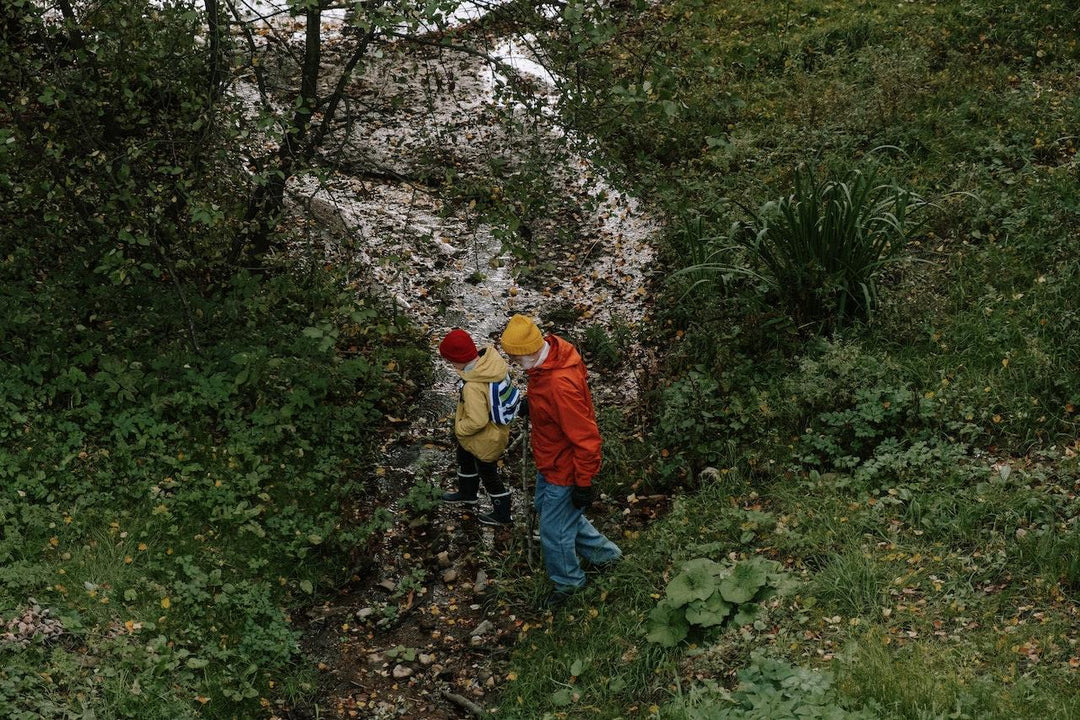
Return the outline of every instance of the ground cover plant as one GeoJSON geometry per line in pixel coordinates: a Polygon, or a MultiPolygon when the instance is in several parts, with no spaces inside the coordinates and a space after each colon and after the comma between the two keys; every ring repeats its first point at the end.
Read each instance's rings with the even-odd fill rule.
{"type": "MultiPolygon", "coordinates": [[[[1076,151],[1080,42],[1071,31],[1080,15],[1064,1],[1024,7],[981,1],[940,3],[667,3],[625,15],[590,6],[582,12],[619,28],[585,45],[576,76],[616,79],[588,84],[574,97],[574,117],[597,134],[613,161],[669,212],[668,261],[687,270],[674,279],[659,331],[672,348],[653,397],[652,453],[638,465],[641,483],[694,488],[690,518],[677,511],[627,550],[634,574],[651,579],[659,602],[690,525],[719,553],[774,558],[803,582],[791,600],[768,608],[761,632],[750,625],[678,650],[645,653],[618,692],[594,690],[616,671],[589,678],[550,677],[544,691],[571,682],[571,702],[556,706],[529,682],[519,698],[558,717],[704,717],[700,694],[752,713],[739,672],[761,673],[761,651],[793,672],[833,672],[826,701],[835,711],[901,718],[1071,717],[1078,712],[1075,554],[1078,375],[1075,237],[1080,229],[1076,151]],[[753,254],[734,246],[717,256],[730,224],[748,221],[747,209],[797,192],[796,170],[807,167],[836,178],[855,172],[872,156],[880,176],[934,203],[922,228],[890,249],[894,261],[879,270],[873,308],[859,323],[808,324],[764,275],[753,254]],[[745,512],[763,513],[773,520],[739,531],[745,512]],[[731,270],[703,275],[699,264],[709,259],[731,270]]],[[[615,578],[598,590],[603,610],[588,625],[608,643],[647,628],[647,605],[615,578]]],[[[521,644],[515,663],[527,668],[532,658],[590,656],[599,668],[599,645],[565,633],[591,607],[585,599],[548,629],[553,638],[521,644]]]]}
{"type": "MultiPolygon", "coordinates": [[[[270,714],[312,692],[312,672],[301,662],[293,611],[363,568],[367,544],[391,522],[387,509],[355,501],[373,493],[372,454],[388,409],[405,402],[427,378],[428,358],[414,332],[382,300],[366,299],[319,264],[298,268],[270,257],[247,257],[243,266],[227,259],[232,241],[242,237],[237,187],[255,180],[229,152],[240,128],[217,96],[215,57],[196,41],[203,18],[187,4],[63,4],[64,15],[44,17],[44,4],[18,1],[0,10],[0,352],[0,715],[6,718],[115,718],[252,717],[270,714]]],[[[296,237],[283,225],[274,240],[285,243],[296,237]]]]}
{"type": "MultiPolygon", "coordinates": [[[[351,576],[372,536],[392,524],[389,514],[371,506],[354,511],[356,499],[376,491],[367,465],[386,411],[423,380],[427,356],[411,349],[414,340],[373,306],[358,305],[325,279],[264,279],[242,274],[193,307],[214,329],[197,355],[178,336],[157,338],[142,317],[99,305],[102,322],[82,328],[78,353],[69,352],[67,327],[45,319],[70,316],[66,308],[77,306],[60,290],[32,293],[20,290],[21,264],[9,257],[5,266],[4,335],[18,339],[2,368],[0,403],[8,420],[2,432],[0,614],[8,632],[0,646],[4,661],[0,705],[6,717],[66,717],[73,706],[102,717],[180,717],[253,713],[258,705],[302,696],[312,680],[297,662],[299,649],[290,610],[351,576]]],[[[142,309],[157,320],[177,311],[146,297],[142,309]]]]}
{"type": "MultiPolygon", "coordinates": [[[[697,717],[1070,718],[1078,716],[1077,533],[1078,280],[1078,10],[1063,0],[1031,5],[985,0],[931,2],[631,2],[562,6],[567,34],[550,51],[566,90],[562,109],[582,137],[670,218],[662,267],[685,268],[711,259],[732,271],[686,273],[665,284],[647,333],[666,355],[642,360],[642,412],[600,407],[608,460],[601,482],[627,492],[682,492],[663,522],[620,537],[627,558],[553,615],[520,615],[499,707],[500,717],[697,717]],[[754,226],[756,208],[800,193],[797,170],[848,180],[872,162],[880,182],[934,202],[917,231],[894,234],[860,281],[827,274],[810,292],[795,292],[750,244],[718,245],[732,223],[754,226]],[[770,595],[764,563],[797,582],[787,594],[770,595]],[[720,602],[755,605],[738,621],[720,602]]],[[[359,299],[312,261],[285,270],[258,248],[287,246],[290,234],[275,211],[259,218],[245,191],[282,187],[296,159],[271,147],[266,173],[231,172],[250,125],[215,123],[213,64],[196,42],[201,20],[187,5],[93,4],[95,32],[39,21],[41,5],[17,0],[1,9],[0,110],[0,487],[0,711],[10,717],[249,717],[282,713],[315,682],[299,660],[292,611],[363,567],[366,545],[391,519],[370,497],[378,479],[366,471],[381,418],[428,378],[417,340],[380,301],[359,299]]],[[[528,227],[548,206],[506,203],[490,184],[461,185],[460,199],[503,221],[513,250],[527,259],[528,227]]],[[[579,344],[602,369],[626,361],[626,330],[583,326],[579,344]]],[[[540,578],[516,585],[509,569],[489,596],[518,608],[544,594],[540,578]]],[[[420,559],[383,606],[388,622],[428,572],[420,559]]],[[[421,514],[432,510],[433,491],[416,484],[403,503],[421,514]]],[[[306,133],[308,104],[299,95],[292,130],[306,133]]],[[[419,656],[412,643],[387,649],[391,663],[419,656]]],[[[506,190],[526,197],[536,181],[526,172],[506,190]]],[[[794,254],[778,265],[817,274],[794,254]]],[[[586,318],[566,307],[566,323],[586,318]]]]}

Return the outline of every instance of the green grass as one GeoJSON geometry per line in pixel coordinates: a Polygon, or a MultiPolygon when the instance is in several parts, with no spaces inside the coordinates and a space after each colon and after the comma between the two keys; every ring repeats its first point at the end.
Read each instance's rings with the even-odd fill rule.
{"type": "MultiPolygon", "coordinates": [[[[610,575],[597,578],[570,606],[551,617],[530,621],[507,668],[509,679],[500,697],[500,715],[525,718],[563,712],[557,717],[665,717],[659,708],[678,709],[682,694],[708,677],[731,687],[734,669],[755,665],[751,653],[758,650],[796,666],[834,673],[844,707],[869,708],[883,718],[988,717],[1070,717],[1080,700],[1072,680],[1080,659],[1080,639],[1073,621],[1076,604],[1065,567],[1070,535],[1054,545],[1033,545],[1018,529],[1041,522],[1046,513],[1076,514],[1068,497],[1049,499],[1040,477],[1046,466],[1032,473],[1017,473],[1010,484],[934,487],[932,477],[905,500],[889,494],[777,481],[754,489],[738,471],[679,500],[671,514],[632,541],[624,541],[625,561],[610,575]],[[721,559],[731,552],[780,559],[797,583],[792,591],[767,603],[761,625],[696,634],[672,651],[644,642],[647,617],[679,563],[694,556],[721,559]],[[909,520],[915,499],[957,497],[962,504],[990,506],[947,531],[927,532],[909,520]],[[761,507],[775,522],[753,524],[753,537],[747,536],[748,508],[761,507]],[[576,662],[589,669],[575,677],[570,671],[576,662]]],[[[541,579],[516,580],[504,573],[506,600],[520,606],[541,579]]],[[[1056,482],[1072,487],[1077,477],[1074,471],[1056,482]]]]}
{"type": "MultiPolygon", "coordinates": [[[[634,704],[639,697],[662,701],[671,690],[677,653],[644,642],[646,618],[661,596],[665,582],[662,573],[676,560],[693,558],[698,545],[713,540],[712,531],[699,522],[700,503],[707,502],[705,495],[678,506],[668,517],[664,531],[648,530],[635,539],[619,538],[625,559],[606,575],[591,578],[588,588],[552,616],[542,616],[529,622],[518,641],[518,657],[510,662],[507,672],[511,679],[501,692],[500,716],[515,718],[537,718],[546,710],[616,718],[627,711],[624,703],[634,704]],[[570,673],[577,661],[586,668],[578,678],[570,673]]],[[[519,606],[538,594],[533,592],[540,578],[521,581],[520,591],[503,599],[519,606]]],[[[720,488],[706,495],[715,499],[724,496],[720,488]]]]}
{"type": "MultiPolygon", "coordinates": [[[[689,698],[736,686],[735,670],[754,666],[753,647],[801,668],[834,671],[840,705],[886,718],[1070,718],[1080,710],[1076,545],[1077,415],[1080,405],[1080,265],[1074,255],[1080,215],[1077,150],[1080,134],[1080,10],[1060,0],[1027,7],[988,0],[940,3],[700,2],[685,0],[614,17],[620,29],[582,61],[581,77],[616,77],[583,89],[574,117],[627,172],[626,178],[674,219],[663,251],[674,270],[701,264],[732,223],[749,219],[743,210],[791,193],[798,166],[840,177],[858,167],[875,147],[880,176],[935,203],[925,223],[880,274],[876,306],[867,320],[819,337],[780,302],[782,292],[753,278],[753,255],[733,253],[725,261],[743,266],[710,277],[692,271],[672,281],[655,329],[668,353],[661,376],[645,398],[656,455],[625,468],[626,483],[697,488],[627,550],[640,584],[660,594],[672,566],[697,548],[717,553],[758,553],[781,561],[802,583],[795,594],[767,608],[763,627],[708,635],[680,652],[639,656],[631,684],[604,695],[585,679],[577,702],[552,703],[560,679],[527,679],[523,670],[502,696],[516,717],[694,717],[689,698]],[[697,473],[706,466],[729,466],[723,485],[696,486],[697,473]],[[747,530],[747,511],[764,513],[774,521],[747,530]]],[[[610,591],[586,633],[579,632],[581,607],[545,626],[544,641],[520,645],[511,664],[526,669],[548,657],[613,656],[618,642],[639,628],[650,601],[610,591]]]]}

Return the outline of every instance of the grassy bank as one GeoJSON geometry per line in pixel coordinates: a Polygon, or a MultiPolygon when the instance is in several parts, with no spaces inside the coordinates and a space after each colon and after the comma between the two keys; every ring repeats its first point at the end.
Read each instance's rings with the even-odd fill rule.
{"type": "Polygon", "coordinates": [[[573,116],[599,138],[631,180],[666,208],[671,220],[665,256],[676,269],[711,260],[729,270],[673,278],[655,328],[669,353],[652,397],[652,433],[610,472],[647,484],[690,487],[679,510],[630,545],[627,565],[521,649],[502,711],[513,717],[788,717],[797,711],[904,718],[1073,717],[1077,711],[1076,430],[1080,266],[1074,252],[1080,221],[1076,155],[1080,57],[1076,9],[1061,1],[1027,7],[982,1],[937,3],[671,3],[608,16],[616,31],[577,35],[585,55],[578,77],[611,78],[582,92],[573,116]],[[800,308],[757,256],[730,234],[731,223],[748,222],[763,203],[790,195],[798,166],[834,180],[869,172],[928,201],[916,223],[873,275],[879,291],[868,314],[838,322],[819,313],[838,297],[826,283],[800,308]],[[666,650],[643,643],[652,609],[691,556],[721,560],[730,555],[780,560],[798,586],[767,603],[758,622],[703,631],[666,650]],[[527,672],[543,659],[559,658],[551,672],[527,672]],[[566,672],[579,658],[589,658],[587,672],[566,672]],[[708,466],[729,469],[724,475],[698,477],[708,466]]]}

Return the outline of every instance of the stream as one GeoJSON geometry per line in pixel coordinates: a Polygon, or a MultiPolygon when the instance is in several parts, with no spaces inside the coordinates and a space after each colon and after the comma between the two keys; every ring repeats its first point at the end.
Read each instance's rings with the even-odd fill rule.
{"type": "MultiPolygon", "coordinates": [[[[579,339],[589,326],[610,334],[635,327],[646,318],[655,255],[651,242],[661,224],[638,200],[613,185],[593,160],[574,149],[588,146],[559,125],[556,110],[558,81],[531,52],[532,37],[476,37],[494,63],[477,55],[396,42],[358,68],[347,90],[351,121],[325,145],[318,179],[311,173],[290,179],[286,190],[292,222],[309,229],[291,250],[296,262],[334,263],[345,270],[352,288],[387,296],[424,331],[431,344],[436,380],[387,442],[376,474],[382,498],[400,519],[371,559],[379,573],[357,578],[337,596],[297,619],[305,652],[319,664],[321,697],[316,708],[282,708],[276,717],[457,718],[495,696],[502,681],[498,671],[526,618],[535,618],[538,610],[508,604],[494,566],[511,567],[519,580],[543,572],[523,560],[530,478],[521,478],[520,448],[508,457],[503,476],[513,490],[514,528],[490,530],[460,511],[440,506],[421,522],[410,521],[399,498],[418,482],[451,487],[455,473],[450,428],[457,376],[437,355],[436,345],[450,328],[464,327],[482,347],[498,337],[512,313],[534,316],[544,328],[579,339]],[[435,167],[452,171],[452,182],[479,185],[496,200],[503,190],[493,168],[531,184],[542,203],[524,230],[448,193],[446,185],[422,181],[435,167]],[[533,90],[532,110],[506,91],[510,73],[533,90]]],[[[284,1],[241,2],[258,30],[270,70],[303,49],[303,17],[289,18],[284,1]]],[[[597,407],[631,405],[649,365],[649,354],[631,341],[622,364],[589,375],[597,407]]],[[[323,15],[324,75],[333,77],[346,14],[339,10],[323,15]]],[[[451,16],[465,31],[491,8],[466,2],[451,16]]],[[[247,103],[257,96],[250,79],[237,78],[232,92],[247,103]]],[[[612,519],[625,512],[618,499],[604,499],[612,519]]]]}

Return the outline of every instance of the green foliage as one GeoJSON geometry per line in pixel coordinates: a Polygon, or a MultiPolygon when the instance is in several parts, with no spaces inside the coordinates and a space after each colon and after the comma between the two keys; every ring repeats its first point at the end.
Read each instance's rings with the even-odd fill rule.
{"type": "Polygon", "coordinates": [[[706,558],[695,558],[683,563],[678,574],[668,583],[664,597],[650,613],[646,637],[649,642],[665,647],[673,647],[686,638],[692,627],[705,629],[722,625],[730,615],[736,625],[746,625],[756,621],[760,602],[788,584],[779,564],[756,556],[730,565],[721,564],[706,558]]]}
{"type": "Polygon", "coordinates": [[[410,511],[419,515],[426,514],[442,504],[443,490],[439,487],[423,481],[419,481],[411,486],[402,500],[403,506],[410,511]]]}
{"type": "Polygon", "coordinates": [[[684,720],[794,720],[798,719],[841,720],[873,720],[880,716],[869,709],[848,709],[841,695],[834,689],[834,680],[831,673],[793,666],[782,660],[769,658],[760,652],[751,656],[751,664],[738,672],[739,685],[731,693],[713,683],[707,683],[693,688],[684,696],[670,702],[664,708],[664,716],[684,720]]]}
{"type": "Polygon", "coordinates": [[[221,162],[222,127],[213,122],[216,100],[211,89],[208,56],[200,42],[202,15],[184,4],[111,3],[91,8],[78,6],[79,16],[61,24],[44,20],[41,4],[18,2],[15,30],[1,39],[0,85],[9,99],[0,129],[5,141],[0,156],[0,211],[6,219],[0,241],[7,248],[27,247],[51,256],[59,267],[79,268],[89,276],[116,285],[181,273],[214,256],[213,243],[221,240],[234,171],[221,162]]]}
{"type": "Polygon", "coordinates": [[[612,320],[610,332],[602,324],[595,323],[586,327],[579,346],[588,361],[596,363],[600,368],[611,370],[620,367],[625,360],[632,341],[632,330],[626,323],[618,318],[612,320]]]}
{"type": "Polygon", "coordinates": [[[667,461],[661,464],[660,473],[665,479],[680,473],[692,472],[704,465],[717,465],[727,455],[730,442],[738,437],[748,425],[748,419],[737,403],[722,405],[724,398],[720,383],[709,374],[703,365],[689,370],[680,378],[661,390],[661,409],[656,424],[655,442],[664,450],[671,449],[675,451],[667,461]]]}
{"type": "Polygon", "coordinates": [[[879,612],[884,596],[886,580],[883,569],[865,552],[857,546],[848,546],[830,555],[825,565],[815,574],[809,592],[816,598],[847,617],[872,617],[879,612]]]}
{"type": "Polygon", "coordinates": [[[799,324],[812,323],[828,328],[855,319],[866,319],[878,302],[878,278],[886,264],[891,263],[913,229],[909,224],[908,213],[919,208],[923,201],[896,186],[878,184],[874,172],[851,171],[845,180],[817,180],[812,169],[801,167],[795,170],[793,194],[767,203],[751,215],[751,221],[733,224],[727,239],[750,254],[755,261],[749,269],[713,261],[687,267],[684,273],[699,274],[706,271],[726,273],[748,273],[764,281],[799,324]]]}
{"type": "Polygon", "coordinates": [[[61,717],[80,705],[109,717],[170,717],[247,715],[295,673],[299,648],[288,610],[347,575],[355,565],[351,555],[387,526],[387,516],[366,506],[350,513],[356,498],[370,494],[368,468],[382,418],[428,380],[428,359],[408,330],[371,301],[358,301],[323,275],[263,277],[242,272],[190,296],[202,352],[192,353],[183,336],[184,310],[152,285],[134,283],[124,291],[82,293],[77,278],[29,293],[25,278],[33,278],[32,257],[16,252],[2,266],[0,334],[9,340],[8,362],[0,365],[0,405],[7,420],[0,429],[0,517],[6,530],[0,542],[0,609],[4,616],[35,598],[64,622],[61,645],[0,648],[13,679],[23,667],[51,674],[55,685],[0,684],[0,705],[53,707],[44,717],[61,717]],[[107,673],[108,682],[94,683],[93,667],[76,659],[89,656],[107,673]]]}
{"type": "Polygon", "coordinates": [[[960,720],[1022,718],[1050,718],[1064,720],[1073,716],[1080,707],[1080,702],[1066,681],[1039,681],[1033,678],[1018,678],[1013,682],[1002,683],[1000,679],[986,674],[970,672],[964,656],[974,652],[995,652],[992,646],[971,642],[960,650],[920,645],[903,652],[890,652],[878,633],[868,633],[860,637],[859,652],[837,670],[837,683],[853,701],[882,709],[892,717],[915,720],[932,717],[951,717],[960,720]]]}
{"type": "Polygon", "coordinates": [[[814,418],[801,443],[810,453],[803,460],[812,459],[819,463],[826,460],[833,469],[852,470],[871,455],[878,445],[887,439],[895,439],[917,425],[919,405],[917,397],[908,387],[877,388],[855,388],[852,406],[822,413],[814,418]]]}

